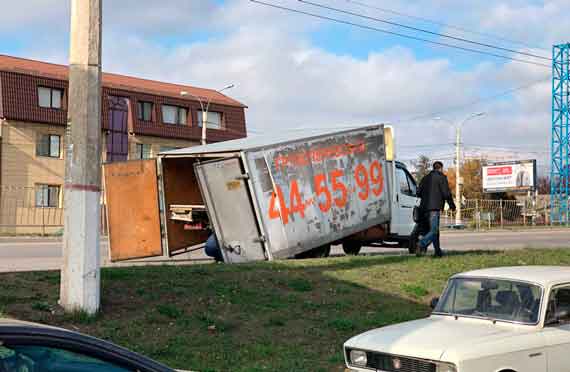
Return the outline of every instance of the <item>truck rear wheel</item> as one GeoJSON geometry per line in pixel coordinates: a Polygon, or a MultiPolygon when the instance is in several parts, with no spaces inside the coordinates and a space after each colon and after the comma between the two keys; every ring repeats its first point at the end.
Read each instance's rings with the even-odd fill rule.
{"type": "Polygon", "coordinates": [[[326,244],[326,245],[321,246],[305,252],[300,253],[294,256],[297,259],[320,258],[324,258],[329,257],[331,249],[331,245],[330,244],[326,244]]]}
{"type": "Polygon", "coordinates": [[[357,241],[346,241],[342,243],[343,251],[348,255],[354,255],[354,256],[358,255],[362,247],[362,243],[357,241]]]}

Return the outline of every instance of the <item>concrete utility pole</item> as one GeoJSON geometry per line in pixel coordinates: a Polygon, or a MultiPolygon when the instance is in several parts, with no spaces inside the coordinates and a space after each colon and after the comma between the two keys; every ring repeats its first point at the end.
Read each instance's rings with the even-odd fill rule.
{"type": "MultiPolygon", "coordinates": [[[[189,95],[194,98],[198,100],[201,107],[202,119],[202,128],[201,141],[201,145],[206,145],[207,143],[206,138],[209,106],[211,102],[211,96],[207,101],[206,105],[204,105],[202,98],[194,95],[186,91],[182,91],[179,93],[183,96],[189,95]]],[[[235,84],[230,84],[221,89],[217,90],[218,94],[225,90],[233,88],[235,84]]]]}
{"type": "Polygon", "coordinates": [[[455,193],[456,211],[455,222],[456,226],[460,225],[462,216],[461,193],[460,181],[461,181],[460,171],[461,129],[464,124],[471,119],[485,115],[484,111],[478,113],[474,113],[470,115],[461,122],[457,124],[447,120],[440,117],[433,118],[436,120],[442,120],[447,122],[456,127],[456,172],[455,193]]]}
{"type": "Polygon", "coordinates": [[[84,311],[92,315],[99,310],[100,302],[100,207],[101,173],[101,56],[102,0],[71,0],[70,61],[69,70],[68,129],[64,200],[65,223],[64,228],[63,261],[61,280],[60,303],[66,311],[84,311]]]}

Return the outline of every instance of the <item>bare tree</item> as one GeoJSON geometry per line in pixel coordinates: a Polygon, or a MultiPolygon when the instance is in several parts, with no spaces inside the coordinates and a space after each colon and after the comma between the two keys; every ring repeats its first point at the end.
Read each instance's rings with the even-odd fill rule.
{"type": "Polygon", "coordinates": [[[536,188],[537,186],[538,193],[543,195],[550,194],[551,189],[551,185],[550,178],[547,176],[542,176],[538,178],[536,188]]]}
{"type": "Polygon", "coordinates": [[[431,167],[431,159],[428,157],[424,155],[420,155],[416,161],[413,161],[413,165],[415,169],[414,174],[414,176],[417,182],[421,182],[422,178],[426,176],[430,171],[431,167]]]}

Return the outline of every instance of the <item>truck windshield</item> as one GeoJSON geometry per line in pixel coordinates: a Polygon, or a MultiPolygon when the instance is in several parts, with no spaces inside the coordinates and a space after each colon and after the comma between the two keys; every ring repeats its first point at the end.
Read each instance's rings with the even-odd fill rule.
{"type": "Polygon", "coordinates": [[[434,310],[434,314],[446,314],[460,316],[484,318],[494,320],[534,324],[538,322],[542,291],[541,287],[528,283],[505,280],[469,278],[455,278],[450,281],[441,299],[434,310]]]}

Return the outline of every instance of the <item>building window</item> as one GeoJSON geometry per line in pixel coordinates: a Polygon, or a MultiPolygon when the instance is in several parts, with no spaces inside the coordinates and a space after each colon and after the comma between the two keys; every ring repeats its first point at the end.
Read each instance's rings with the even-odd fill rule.
{"type": "Polygon", "coordinates": [[[36,199],[35,203],[36,207],[43,208],[59,208],[59,204],[60,186],[43,184],[36,184],[36,199]]]}
{"type": "MultiPolygon", "coordinates": [[[[222,113],[218,112],[212,112],[208,111],[207,114],[207,128],[212,129],[222,129],[222,113]]],[[[199,127],[202,127],[202,111],[198,111],[198,123],[199,127]]]]}
{"type": "Polygon", "coordinates": [[[152,102],[138,101],[138,119],[141,121],[152,121],[153,106],[154,106],[152,102]]]}
{"type": "Polygon", "coordinates": [[[36,146],[36,155],[39,156],[49,157],[56,158],[60,158],[61,152],[61,136],[57,135],[52,135],[40,134],[36,146]]]}
{"type": "Polygon", "coordinates": [[[162,118],[163,123],[170,124],[187,125],[187,118],[188,112],[187,108],[176,106],[166,105],[162,105],[162,118]]]}
{"type": "Polygon", "coordinates": [[[151,158],[151,145],[149,144],[136,144],[136,150],[135,159],[147,159],[151,158]]]}
{"type": "Polygon", "coordinates": [[[61,109],[62,107],[63,93],[62,89],[42,87],[38,87],[38,103],[40,107],[46,108],[61,109]]]}

